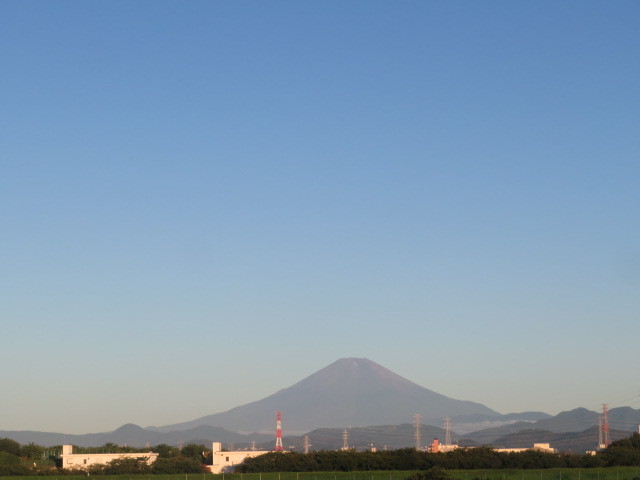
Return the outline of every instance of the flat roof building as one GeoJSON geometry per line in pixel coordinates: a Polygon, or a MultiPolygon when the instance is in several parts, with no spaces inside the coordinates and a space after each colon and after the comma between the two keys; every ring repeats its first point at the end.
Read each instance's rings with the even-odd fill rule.
{"type": "Polygon", "coordinates": [[[533,447],[525,448],[499,448],[493,449],[497,452],[510,453],[521,452],[531,450],[540,451],[548,453],[555,453],[558,451],[551,447],[549,443],[533,443],[533,447]]]}
{"type": "Polygon", "coordinates": [[[212,442],[212,465],[206,467],[213,473],[230,472],[237,465],[242,463],[247,458],[255,457],[263,454],[270,453],[270,451],[259,451],[255,450],[237,451],[222,451],[222,446],[221,442],[212,442]]]}
{"type": "Polygon", "coordinates": [[[113,460],[127,458],[144,459],[149,466],[158,458],[159,454],[154,452],[117,453],[83,453],[73,454],[73,445],[62,445],[62,467],[72,469],[87,469],[90,465],[106,464],[113,460]]]}

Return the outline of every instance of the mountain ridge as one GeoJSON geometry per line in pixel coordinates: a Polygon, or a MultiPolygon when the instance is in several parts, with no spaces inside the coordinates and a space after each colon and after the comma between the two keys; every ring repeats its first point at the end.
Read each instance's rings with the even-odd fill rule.
{"type": "MultiPolygon", "coordinates": [[[[526,422],[520,421],[500,426],[478,430],[461,435],[462,438],[469,439],[481,444],[492,444],[499,439],[516,435],[524,431],[544,431],[550,434],[580,434],[592,428],[597,428],[600,413],[581,407],[567,411],[563,411],[552,417],[544,418],[534,422],[526,422]]],[[[620,432],[635,432],[640,422],[640,409],[636,410],[626,406],[609,409],[608,415],[610,428],[620,432]]],[[[594,437],[593,443],[597,443],[597,437],[594,437]]]]}
{"type": "MultiPolygon", "coordinates": [[[[211,426],[199,426],[190,430],[173,431],[165,433],[149,430],[133,424],[125,424],[111,432],[76,435],[47,432],[23,431],[0,431],[0,438],[10,438],[23,444],[34,443],[46,446],[52,446],[71,443],[80,446],[98,446],[108,443],[141,447],[147,445],[190,443],[207,443],[218,440],[228,445],[233,444],[241,448],[249,448],[253,440],[263,449],[272,449],[274,434],[253,433],[246,435],[211,426]]],[[[462,446],[490,445],[496,447],[528,447],[531,443],[548,442],[561,451],[582,451],[595,448],[597,441],[597,424],[582,430],[579,423],[572,422],[571,418],[585,418],[590,415],[597,420],[598,414],[583,408],[562,412],[553,417],[544,416],[546,426],[554,430],[543,429],[538,422],[520,421],[501,427],[485,429],[461,435],[457,430],[460,425],[456,419],[463,420],[470,417],[453,417],[452,439],[462,446]],[[567,427],[574,431],[561,431],[567,427]],[[554,417],[558,424],[552,425],[554,417]]],[[[414,434],[416,426],[406,423],[396,425],[383,425],[349,428],[351,446],[364,449],[372,444],[392,448],[410,447],[415,445],[414,434]]],[[[630,407],[619,407],[609,410],[609,419],[616,428],[611,430],[612,440],[625,437],[635,431],[640,419],[640,410],[635,410],[630,407]]],[[[342,447],[342,433],[344,428],[325,428],[308,431],[314,449],[336,449],[342,447]]],[[[443,438],[444,430],[436,425],[423,424],[421,429],[423,442],[428,444],[432,436],[443,438]]],[[[525,412],[502,415],[495,418],[498,422],[539,416],[544,414],[537,412],[525,412]]],[[[295,435],[285,431],[284,441],[288,447],[302,448],[303,435],[295,435]]]]}
{"type": "MultiPolygon", "coordinates": [[[[341,441],[341,432],[348,427],[353,433],[355,443],[369,444],[383,442],[390,445],[413,446],[410,420],[416,412],[422,415],[424,435],[440,435],[444,416],[453,420],[453,437],[474,445],[491,444],[512,440],[525,441],[534,432],[544,432],[544,438],[553,438],[566,446],[581,446],[590,442],[588,430],[597,425],[600,414],[581,407],[552,416],[542,412],[525,412],[502,415],[479,403],[449,398],[414,383],[370,360],[362,358],[346,358],[338,360],[292,385],[262,399],[220,413],[173,425],[143,428],[131,423],[123,425],[113,431],[80,435],[30,431],[0,431],[0,437],[11,438],[21,443],[35,443],[48,446],[72,443],[79,446],[95,446],[112,443],[140,446],[147,444],[207,443],[213,441],[246,446],[253,441],[267,445],[274,440],[275,412],[282,411],[285,437],[296,443],[304,433],[321,436],[316,443],[327,447],[341,441]]],[[[628,406],[609,409],[609,428],[622,432],[634,432],[640,422],[640,411],[628,406]]]]}

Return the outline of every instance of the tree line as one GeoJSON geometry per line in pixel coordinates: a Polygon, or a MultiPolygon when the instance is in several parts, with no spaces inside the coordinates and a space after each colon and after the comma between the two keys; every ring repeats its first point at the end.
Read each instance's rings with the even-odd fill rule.
{"type": "MultiPolygon", "coordinates": [[[[562,454],[531,450],[510,453],[498,452],[490,447],[463,448],[444,453],[429,453],[410,448],[374,452],[340,451],[332,450],[312,452],[306,454],[295,452],[272,452],[253,458],[248,458],[234,469],[238,473],[267,472],[360,471],[388,470],[421,471],[424,476],[416,480],[433,480],[434,473],[446,470],[578,468],[591,468],[613,466],[640,466],[640,434],[635,433],[629,437],[615,442],[595,455],[562,454]]],[[[62,468],[60,458],[61,446],[48,448],[31,443],[24,445],[4,437],[0,442],[0,476],[61,475],[76,475],[80,474],[101,475],[199,473],[205,472],[204,465],[213,463],[211,450],[200,444],[189,444],[179,448],[164,444],[149,447],[149,451],[159,453],[158,459],[150,466],[142,459],[123,458],[114,460],[104,465],[90,465],[87,470],[62,468]]],[[[108,443],[100,447],[74,447],[74,453],[131,453],[140,449],[108,443]]]]}
{"type": "Polygon", "coordinates": [[[419,451],[414,448],[372,452],[342,451],[321,451],[308,453],[288,452],[284,453],[272,452],[246,460],[234,470],[241,473],[262,472],[355,471],[396,470],[428,470],[434,468],[458,470],[493,469],[536,469],[559,468],[591,468],[611,466],[640,466],[640,434],[634,433],[631,437],[614,442],[610,446],[594,455],[562,454],[534,450],[506,453],[497,451],[490,447],[462,448],[444,453],[430,453],[419,451]]]}
{"type": "MultiPolygon", "coordinates": [[[[199,444],[188,444],[181,448],[163,444],[150,447],[148,451],[158,453],[158,458],[149,466],[144,459],[126,458],[116,459],[104,464],[90,465],[87,469],[71,468],[62,468],[60,456],[62,446],[44,447],[31,443],[23,445],[11,439],[4,438],[0,440],[0,476],[61,475],[76,475],[80,474],[101,475],[202,473],[204,469],[203,465],[211,462],[211,449],[199,444]]],[[[131,453],[141,451],[136,448],[108,443],[100,447],[82,447],[74,446],[74,453],[131,453]]]]}

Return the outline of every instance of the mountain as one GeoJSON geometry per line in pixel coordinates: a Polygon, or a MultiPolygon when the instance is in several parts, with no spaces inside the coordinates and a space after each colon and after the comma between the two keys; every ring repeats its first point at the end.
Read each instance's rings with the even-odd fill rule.
{"type": "MultiPolygon", "coordinates": [[[[450,417],[454,426],[455,432],[459,435],[467,434],[473,432],[505,426],[510,426],[520,422],[524,425],[529,425],[534,422],[551,417],[551,415],[541,412],[522,412],[520,413],[513,413],[502,415],[491,415],[483,414],[461,415],[450,417]]],[[[425,419],[424,424],[438,426],[443,424],[442,418],[425,419]]]]}
{"type": "MultiPolygon", "coordinates": [[[[542,430],[525,430],[502,437],[490,443],[497,448],[529,448],[535,443],[548,443],[554,448],[561,452],[566,452],[583,453],[587,451],[596,449],[598,442],[598,427],[592,427],[580,432],[553,432],[542,430]]],[[[611,429],[610,434],[611,440],[614,441],[629,437],[630,432],[611,429]]]]}
{"type": "Polygon", "coordinates": [[[519,431],[526,430],[535,429],[535,423],[525,422],[517,422],[497,427],[490,427],[464,434],[462,437],[465,440],[472,440],[475,444],[484,445],[489,445],[495,440],[508,435],[518,433],[519,431]]]}
{"type": "Polygon", "coordinates": [[[264,442],[270,439],[274,435],[256,434],[245,435],[229,431],[219,427],[201,426],[188,430],[164,432],[151,431],[132,424],[126,424],[111,432],[107,432],[78,435],[46,432],[24,431],[0,431],[0,438],[10,438],[22,444],[35,443],[39,445],[48,446],[67,444],[72,444],[85,447],[102,445],[109,443],[139,447],[143,447],[147,444],[152,445],[164,444],[175,445],[181,442],[185,444],[193,443],[206,444],[215,441],[219,441],[227,443],[250,444],[251,441],[264,442]]]}
{"type": "Polygon", "coordinates": [[[321,427],[360,427],[384,424],[395,425],[405,423],[417,412],[425,418],[441,418],[462,415],[484,414],[490,416],[500,414],[478,403],[453,399],[422,387],[398,375],[370,360],[362,358],[345,358],[337,361],[295,384],[263,399],[224,412],[206,416],[187,422],[159,427],[149,427],[159,431],[183,430],[202,425],[211,425],[242,432],[261,431],[274,431],[276,411],[282,411],[284,433],[303,433],[321,427]]]}
{"type": "Polygon", "coordinates": [[[553,432],[578,432],[589,428],[598,424],[598,419],[601,414],[582,408],[578,408],[568,411],[562,412],[555,416],[534,422],[535,428],[546,430],[553,432]]]}
{"type": "MultiPolygon", "coordinates": [[[[488,428],[464,434],[464,439],[472,440],[476,443],[503,446],[505,442],[518,438],[530,438],[540,432],[546,432],[545,435],[563,434],[555,437],[552,446],[563,450],[562,441],[577,451],[582,448],[582,444],[590,443],[592,450],[597,442],[597,428],[600,413],[583,408],[577,408],[569,411],[562,412],[553,417],[549,416],[533,422],[527,422],[521,421],[493,428],[488,428]],[[574,439],[588,436],[587,432],[594,429],[596,432],[590,440],[578,441],[574,439]],[[562,443],[558,446],[554,445],[558,441],[562,443]],[[570,441],[565,441],[568,437],[570,441]]],[[[616,435],[627,436],[632,432],[637,430],[640,420],[640,411],[629,407],[619,407],[609,410],[608,421],[611,432],[616,431],[616,435]]],[[[543,443],[549,441],[541,438],[534,443],[543,443]]]]}

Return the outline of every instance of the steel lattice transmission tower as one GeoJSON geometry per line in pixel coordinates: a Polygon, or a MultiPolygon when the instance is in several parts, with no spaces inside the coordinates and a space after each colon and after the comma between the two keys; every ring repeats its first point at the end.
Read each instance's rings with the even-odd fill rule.
{"type": "Polygon", "coordinates": [[[420,450],[421,448],[421,433],[420,429],[421,425],[421,421],[422,415],[421,415],[417,413],[413,415],[414,421],[415,430],[414,434],[415,442],[415,446],[416,450],[420,450]]]}
{"type": "Polygon", "coordinates": [[[308,454],[310,449],[309,436],[310,435],[305,435],[304,437],[303,450],[305,454],[308,454]]]}
{"type": "Polygon", "coordinates": [[[611,442],[610,437],[608,419],[608,405],[603,403],[602,408],[603,411],[602,418],[603,442],[603,443],[607,448],[611,442]]]}
{"type": "Polygon", "coordinates": [[[602,415],[598,415],[598,449],[602,449],[604,445],[603,440],[603,427],[602,429],[603,420],[602,415]]]}
{"type": "Polygon", "coordinates": [[[276,422],[276,438],[275,451],[277,452],[282,451],[284,450],[282,442],[282,427],[281,422],[282,424],[281,412],[277,411],[276,422]]]}
{"type": "Polygon", "coordinates": [[[447,417],[446,417],[443,424],[445,431],[445,445],[451,445],[451,418],[447,417]]]}
{"type": "Polygon", "coordinates": [[[349,434],[347,429],[346,428],[343,432],[342,436],[343,442],[343,446],[342,450],[349,450],[348,442],[349,438],[349,434]]]}

